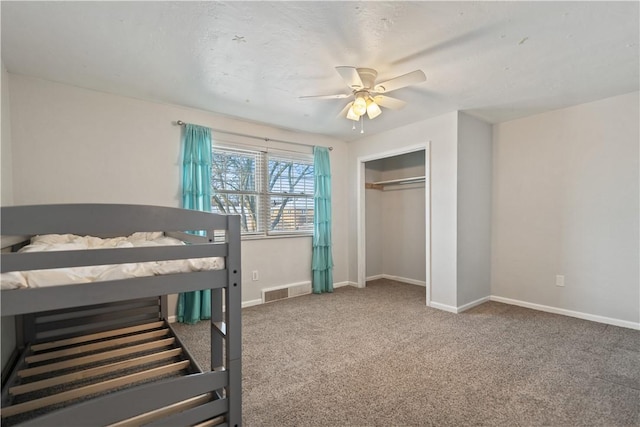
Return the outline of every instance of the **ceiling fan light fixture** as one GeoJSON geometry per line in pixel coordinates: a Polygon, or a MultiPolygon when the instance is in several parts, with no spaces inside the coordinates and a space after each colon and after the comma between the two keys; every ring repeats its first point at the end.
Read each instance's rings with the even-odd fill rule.
{"type": "Polygon", "coordinates": [[[351,108],[356,115],[360,116],[364,115],[367,111],[367,103],[365,99],[363,94],[356,94],[356,97],[353,104],[351,108]]]}
{"type": "Polygon", "coordinates": [[[340,99],[353,97],[353,101],[344,105],[338,116],[354,121],[361,121],[361,132],[363,132],[363,121],[365,113],[371,121],[382,113],[381,107],[396,110],[403,108],[406,102],[382,94],[426,81],[426,76],[422,70],[417,70],[376,84],[377,71],[370,68],[358,68],[350,66],[337,66],[336,70],[350,89],[348,94],[342,93],[334,95],[304,96],[299,98],[306,99],[310,98],[323,99],[340,99]]]}
{"type": "Polygon", "coordinates": [[[355,113],[352,105],[347,112],[347,114],[346,118],[354,121],[358,121],[360,118],[360,116],[355,113]]]}
{"type": "Polygon", "coordinates": [[[382,112],[382,111],[379,106],[375,103],[375,101],[370,98],[367,101],[367,114],[369,118],[369,119],[373,119],[379,116],[382,112]]]}

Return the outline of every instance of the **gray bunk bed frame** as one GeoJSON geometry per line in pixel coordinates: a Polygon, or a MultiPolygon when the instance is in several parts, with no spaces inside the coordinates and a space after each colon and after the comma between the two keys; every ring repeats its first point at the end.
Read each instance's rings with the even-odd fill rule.
{"type": "Polygon", "coordinates": [[[225,257],[225,269],[135,278],[103,282],[1,291],[1,316],[15,316],[16,332],[16,348],[10,369],[3,372],[2,403],[2,424],[14,417],[29,416],[26,421],[18,419],[17,424],[23,426],[151,425],[155,426],[216,425],[235,427],[241,425],[241,288],[240,222],[238,217],[168,207],[104,204],[68,204],[1,207],[2,236],[24,236],[27,243],[30,236],[46,234],[71,234],[104,237],[126,236],[136,232],[162,232],[190,244],[179,246],[78,250],[48,252],[2,253],[0,266],[2,272],[212,257],[225,257]],[[56,403],[57,396],[65,393],[55,390],[43,403],[54,402],[54,410],[31,418],[43,402],[37,397],[32,401],[14,404],[13,392],[21,387],[21,372],[29,369],[29,360],[41,360],[40,351],[53,350],[52,359],[86,350],[89,357],[96,352],[92,345],[100,346],[100,337],[118,336],[125,340],[140,331],[150,330],[153,336],[159,329],[163,331],[161,338],[176,342],[183,359],[178,366],[187,375],[148,379],[141,384],[130,384],[125,380],[126,387],[109,388],[97,395],[89,393],[101,384],[89,386],[88,395],[76,403],[56,403]],[[182,345],[168,322],[167,294],[211,289],[211,371],[203,371],[182,345]],[[217,241],[223,230],[224,242],[217,241]]]}

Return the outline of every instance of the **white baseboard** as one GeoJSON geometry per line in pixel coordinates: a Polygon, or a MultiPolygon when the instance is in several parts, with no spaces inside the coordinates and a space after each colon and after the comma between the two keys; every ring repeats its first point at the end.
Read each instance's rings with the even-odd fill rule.
{"type": "MultiPolygon", "coordinates": [[[[640,322],[633,322],[580,312],[554,307],[518,300],[492,295],[489,297],[485,297],[458,307],[456,307],[432,301],[430,307],[457,314],[467,310],[488,301],[493,301],[532,309],[540,311],[558,314],[615,326],[623,327],[636,330],[640,330],[640,322]]],[[[242,308],[263,304],[262,299],[255,299],[242,302],[242,308]]],[[[344,281],[342,282],[334,283],[334,289],[345,286],[349,286],[358,287],[356,282],[344,281]]],[[[168,323],[174,323],[177,321],[177,316],[173,315],[168,317],[168,323]]],[[[287,287],[300,285],[300,283],[296,283],[269,289],[279,289],[287,287]]],[[[371,276],[377,278],[392,278],[392,276],[380,275],[382,277],[371,276]]],[[[397,278],[392,280],[404,281],[408,279],[397,278]]],[[[376,280],[371,278],[367,278],[367,280],[376,280]]]]}
{"type": "Polygon", "coordinates": [[[487,296],[463,305],[457,307],[457,313],[461,313],[465,311],[481,304],[490,300],[491,297],[487,296]]]}
{"type": "Polygon", "coordinates": [[[512,299],[498,296],[492,295],[489,300],[509,304],[546,312],[563,315],[606,324],[638,330],[640,330],[640,323],[611,318],[607,317],[585,313],[549,306],[512,299]]]}
{"type": "Polygon", "coordinates": [[[347,286],[351,286],[356,288],[360,288],[357,282],[350,281],[346,281],[344,282],[340,282],[338,286],[337,287],[335,283],[334,286],[334,288],[338,287],[347,286]]]}
{"type": "Polygon", "coordinates": [[[255,299],[253,300],[243,301],[242,304],[242,308],[244,308],[262,304],[262,299],[255,299]]]}
{"type": "Polygon", "coordinates": [[[452,313],[457,314],[458,312],[456,307],[444,304],[431,301],[429,306],[433,308],[434,308],[452,313]]]}
{"type": "Polygon", "coordinates": [[[488,301],[492,301],[519,306],[540,311],[572,317],[595,322],[637,330],[640,330],[640,323],[580,312],[549,306],[518,300],[493,295],[456,307],[432,301],[430,307],[453,313],[461,313],[471,308],[488,301]]]}
{"type": "Polygon", "coordinates": [[[427,282],[398,276],[388,275],[383,275],[385,279],[393,280],[401,282],[419,286],[426,287],[426,283],[427,282]]]}
{"type": "Polygon", "coordinates": [[[380,274],[378,275],[370,276],[366,278],[366,281],[381,279],[393,280],[409,284],[421,286],[426,287],[426,282],[418,280],[397,276],[385,274],[380,274]]]}
{"type": "Polygon", "coordinates": [[[342,282],[334,283],[333,286],[334,289],[346,286],[356,286],[357,288],[357,284],[353,282],[345,281],[342,282]]]}
{"type": "Polygon", "coordinates": [[[484,297],[479,299],[463,305],[457,307],[444,304],[432,301],[429,306],[437,309],[457,314],[461,313],[472,308],[490,300],[490,297],[484,297]]]}

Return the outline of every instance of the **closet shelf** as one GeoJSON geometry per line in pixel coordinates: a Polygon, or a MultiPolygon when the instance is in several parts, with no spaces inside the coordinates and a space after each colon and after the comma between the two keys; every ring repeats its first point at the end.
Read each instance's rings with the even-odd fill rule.
{"type": "Polygon", "coordinates": [[[369,183],[365,183],[365,188],[370,189],[383,189],[385,186],[394,185],[414,184],[415,183],[425,182],[425,176],[417,176],[413,177],[381,181],[369,183]]]}

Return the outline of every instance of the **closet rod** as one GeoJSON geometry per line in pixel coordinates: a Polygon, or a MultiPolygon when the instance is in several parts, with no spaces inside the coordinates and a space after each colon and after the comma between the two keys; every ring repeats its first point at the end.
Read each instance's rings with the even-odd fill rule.
{"type": "MultiPolygon", "coordinates": [[[[223,130],[219,129],[209,128],[213,131],[219,133],[256,139],[262,140],[266,142],[270,141],[289,144],[302,146],[309,147],[313,147],[313,145],[306,144],[297,142],[286,141],[284,140],[272,139],[265,137],[261,137],[253,135],[233,132],[223,130]]],[[[187,124],[181,120],[177,120],[175,123],[176,125],[183,126],[187,124]]],[[[333,147],[328,147],[329,151],[333,151],[333,147]]]]}
{"type": "Polygon", "coordinates": [[[416,177],[411,177],[398,179],[388,180],[383,181],[373,182],[373,184],[382,185],[396,184],[399,185],[417,183],[424,182],[426,178],[426,176],[414,176],[416,177]]]}

